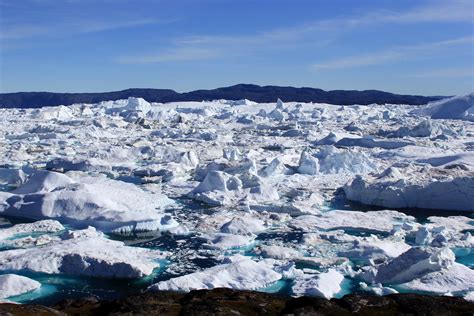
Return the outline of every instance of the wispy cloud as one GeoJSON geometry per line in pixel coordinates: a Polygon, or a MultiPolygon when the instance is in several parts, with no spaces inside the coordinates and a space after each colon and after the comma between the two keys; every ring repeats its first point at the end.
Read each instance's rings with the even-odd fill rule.
{"type": "Polygon", "coordinates": [[[49,32],[49,28],[39,26],[31,25],[20,25],[16,26],[11,26],[7,28],[2,27],[0,31],[0,39],[4,40],[9,39],[19,39],[33,37],[39,35],[44,34],[49,32]]]}
{"type": "Polygon", "coordinates": [[[23,40],[31,42],[31,40],[55,37],[65,37],[83,34],[138,27],[149,25],[165,24],[174,22],[178,19],[157,18],[155,14],[144,10],[137,1],[135,10],[129,10],[129,0],[24,0],[20,1],[10,0],[0,0],[0,39],[3,43],[8,42],[19,42],[23,40]]]}
{"type": "Polygon", "coordinates": [[[43,26],[35,24],[16,24],[2,25],[0,32],[0,39],[5,40],[11,40],[26,39],[42,37],[71,36],[71,35],[106,31],[125,28],[137,27],[152,24],[167,23],[170,21],[144,18],[139,18],[135,19],[130,19],[130,21],[104,20],[80,20],[58,21],[51,24],[43,26]]]}
{"type": "Polygon", "coordinates": [[[459,67],[455,68],[447,68],[437,69],[415,73],[409,76],[412,76],[410,77],[425,78],[451,78],[470,77],[474,77],[474,73],[472,69],[472,67],[459,67]]]}
{"type": "Polygon", "coordinates": [[[345,57],[343,58],[330,60],[322,63],[313,64],[311,67],[313,70],[336,69],[352,68],[356,67],[378,65],[382,64],[403,58],[406,54],[401,52],[391,51],[384,51],[382,52],[374,53],[363,55],[345,57]]]}
{"type": "MultiPolygon", "coordinates": [[[[165,49],[157,49],[155,54],[139,54],[119,57],[114,59],[116,62],[124,64],[148,64],[170,62],[189,61],[221,58],[223,57],[243,55],[263,49],[268,50],[277,47],[285,47],[290,41],[294,43],[298,40],[296,38],[284,40],[283,39],[277,40],[265,33],[260,33],[255,35],[229,36],[210,36],[206,35],[200,36],[187,36],[176,39],[165,49]]],[[[327,41],[321,39],[321,43],[326,43],[327,41]]]]}
{"type": "Polygon", "coordinates": [[[462,23],[464,22],[473,23],[474,15],[474,4],[469,0],[452,0],[448,1],[439,1],[429,5],[412,7],[411,9],[404,11],[378,10],[356,17],[345,17],[325,20],[319,22],[314,25],[316,27],[325,27],[329,28],[341,26],[344,27],[355,27],[367,25],[382,24],[403,24],[426,23],[462,23]]]}
{"type": "MultiPolygon", "coordinates": [[[[135,63],[139,64],[199,60],[225,57],[240,54],[249,54],[259,50],[266,51],[274,49],[286,49],[300,45],[307,45],[308,41],[313,45],[319,44],[323,46],[335,40],[336,36],[328,37],[328,32],[334,33],[347,31],[354,28],[372,26],[379,24],[391,24],[424,23],[466,22],[470,23],[474,20],[473,5],[470,1],[459,0],[437,2],[433,4],[421,7],[415,7],[409,10],[401,12],[387,11],[375,11],[359,16],[344,16],[310,22],[292,27],[280,28],[252,34],[234,35],[196,35],[177,38],[170,42],[166,51],[157,48],[156,54],[124,56],[115,58],[115,62],[131,64],[135,63]]],[[[335,68],[374,65],[405,58],[408,52],[416,47],[403,47],[395,51],[387,51],[361,56],[355,56],[313,65],[313,69],[335,68]]],[[[442,46],[448,43],[437,43],[442,46]]]]}
{"type": "Polygon", "coordinates": [[[470,37],[465,37],[446,40],[409,46],[400,46],[385,50],[363,55],[351,56],[329,60],[329,61],[322,62],[311,65],[312,70],[342,69],[366,66],[380,65],[408,59],[419,58],[421,52],[427,52],[438,49],[446,48],[458,45],[470,44],[474,44],[474,36],[468,36],[470,37]]]}
{"type": "Polygon", "coordinates": [[[220,53],[217,49],[207,48],[179,48],[173,50],[161,53],[146,55],[131,56],[125,57],[120,57],[116,59],[116,62],[123,64],[144,64],[157,63],[168,62],[187,61],[191,61],[207,59],[218,57],[220,53]]]}
{"type": "Polygon", "coordinates": [[[384,17],[390,22],[406,23],[429,22],[468,22],[473,23],[474,15],[474,3],[470,0],[452,0],[448,1],[441,1],[434,5],[416,8],[410,11],[399,14],[394,14],[384,17]]]}
{"type": "Polygon", "coordinates": [[[222,44],[230,43],[249,44],[272,41],[291,41],[309,34],[313,34],[318,32],[331,30],[338,31],[345,31],[349,28],[382,24],[426,23],[429,22],[437,23],[450,22],[465,22],[474,23],[474,5],[471,1],[459,0],[454,0],[450,1],[443,1],[432,5],[420,7],[415,7],[408,11],[398,12],[383,10],[379,10],[359,16],[344,16],[304,23],[293,27],[279,28],[259,33],[242,36],[197,36],[180,39],[180,43],[185,44],[209,44],[213,43],[222,44]]]}
{"type": "Polygon", "coordinates": [[[78,21],[72,25],[77,32],[85,33],[89,33],[107,31],[111,30],[127,28],[136,27],[147,25],[163,23],[167,23],[172,20],[161,20],[146,18],[139,18],[135,20],[123,21],[78,21]]]}
{"type": "Polygon", "coordinates": [[[424,23],[474,23],[474,3],[470,0],[453,0],[449,1],[441,1],[430,5],[414,7],[406,11],[375,10],[359,16],[342,16],[305,23],[297,26],[277,29],[268,31],[258,35],[258,37],[278,40],[291,39],[313,33],[324,31],[343,31],[354,28],[382,24],[401,24],[424,23]]]}

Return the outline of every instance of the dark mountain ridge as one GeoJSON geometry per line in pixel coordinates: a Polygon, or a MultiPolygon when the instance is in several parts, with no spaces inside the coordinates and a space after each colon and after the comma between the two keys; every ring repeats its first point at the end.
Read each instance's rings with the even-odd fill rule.
{"type": "Polygon", "coordinates": [[[408,104],[419,105],[444,98],[439,96],[400,95],[376,90],[366,90],[362,91],[352,90],[338,90],[326,91],[321,89],[305,87],[300,88],[277,86],[261,86],[250,84],[240,84],[232,86],[208,90],[199,90],[183,93],[179,93],[170,89],[128,89],[119,91],[95,93],[69,93],[33,92],[0,93],[0,108],[36,108],[45,106],[66,105],[77,103],[97,103],[103,101],[125,99],[129,97],[140,97],[150,102],[163,102],[196,101],[223,99],[233,100],[246,99],[258,102],[275,102],[277,98],[287,101],[328,103],[341,105],[358,104],[364,105],[373,104],[408,104]]]}

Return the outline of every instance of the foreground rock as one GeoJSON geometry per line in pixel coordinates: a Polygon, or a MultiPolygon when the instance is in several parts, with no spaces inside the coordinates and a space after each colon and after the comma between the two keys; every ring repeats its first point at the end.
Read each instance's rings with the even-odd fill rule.
{"type": "Polygon", "coordinates": [[[252,315],[369,315],[470,315],[474,309],[474,303],[455,297],[436,297],[413,294],[397,294],[380,297],[355,294],[347,295],[340,299],[327,300],[322,298],[304,297],[296,298],[282,297],[264,293],[249,291],[238,291],[220,288],[212,290],[200,290],[187,293],[164,292],[148,293],[128,297],[111,302],[101,301],[92,298],[86,299],[64,301],[50,308],[38,305],[26,305],[0,304],[0,314],[27,315],[106,315],[110,314],[119,315],[229,315],[233,314],[252,315]]]}

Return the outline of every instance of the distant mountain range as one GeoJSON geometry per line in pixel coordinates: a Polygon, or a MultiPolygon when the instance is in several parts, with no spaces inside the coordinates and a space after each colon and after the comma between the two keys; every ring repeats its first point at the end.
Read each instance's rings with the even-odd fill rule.
{"type": "Polygon", "coordinates": [[[196,101],[222,99],[232,100],[247,99],[258,102],[274,102],[279,98],[284,101],[311,102],[326,103],[343,105],[356,104],[366,105],[371,104],[410,104],[419,105],[444,98],[440,96],[401,95],[375,90],[366,90],[362,91],[350,90],[337,90],[327,91],[320,89],[305,87],[301,88],[274,86],[261,86],[250,84],[240,84],[232,86],[208,90],[199,90],[183,93],[168,89],[129,89],[120,91],[96,93],[68,93],[34,92],[0,93],[0,108],[33,108],[58,105],[68,105],[76,103],[97,103],[103,101],[123,99],[130,97],[140,97],[150,102],[159,102],[196,101]]]}

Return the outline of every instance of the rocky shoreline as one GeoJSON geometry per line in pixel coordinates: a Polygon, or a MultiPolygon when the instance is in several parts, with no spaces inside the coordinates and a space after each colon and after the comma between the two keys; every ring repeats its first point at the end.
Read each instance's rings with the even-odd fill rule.
{"type": "Polygon", "coordinates": [[[458,297],[436,296],[413,294],[394,294],[382,297],[357,294],[347,295],[340,299],[327,300],[322,298],[312,297],[286,297],[253,291],[238,291],[230,289],[219,288],[211,290],[197,290],[187,293],[165,292],[145,293],[112,301],[100,301],[94,298],[87,298],[76,300],[65,300],[53,306],[32,305],[0,304],[0,315],[233,315],[349,315],[353,314],[360,315],[474,315],[474,303],[458,297]]]}

